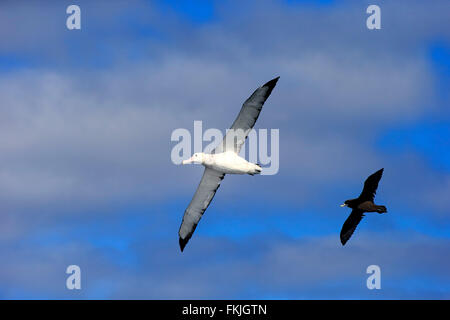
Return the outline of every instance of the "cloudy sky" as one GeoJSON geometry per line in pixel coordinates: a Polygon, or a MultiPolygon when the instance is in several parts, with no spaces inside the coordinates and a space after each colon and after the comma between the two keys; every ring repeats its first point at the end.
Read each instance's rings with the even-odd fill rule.
{"type": "Polygon", "coordinates": [[[0,299],[102,298],[115,299],[351,299],[450,299],[450,95],[450,3],[446,1],[340,1],[336,0],[192,1],[43,1],[22,1],[1,1],[0,7],[0,299]],[[270,176],[227,176],[184,252],[180,254],[177,232],[183,215],[204,170],[198,166],[175,166],[169,157],[172,149],[171,133],[178,128],[193,130],[194,120],[203,120],[203,128],[227,129],[252,91],[275,76],[281,77],[260,116],[255,128],[280,129],[280,166],[278,174],[270,176]],[[340,229],[350,211],[338,204],[359,194],[365,177],[384,166],[385,170],[375,202],[388,206],[388,215],[368,214],[344,248],[339,241],[340,229]],[[73,264],[81,266],[82,290],[66,290],[66,267],[73,264]],[[366,29],[366,7],[378,3],[382,12],[381,30],[366,29]],[[66,29],[66,7],[75,3],[81,7],[81,30],[66,29]],[[373,263],[381,268],[381,290],[366,289],[366,268],[373,263]]]}

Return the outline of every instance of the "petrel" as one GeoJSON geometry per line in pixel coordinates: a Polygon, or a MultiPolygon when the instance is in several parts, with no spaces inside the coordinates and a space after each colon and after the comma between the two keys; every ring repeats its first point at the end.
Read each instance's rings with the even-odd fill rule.
{"type": "Polygon", "coordinates": [[[386,213],[387,211],[386,207],[381,205],[375,205],[373,201],[378,187],[378,184],[382,176],[384,167],[373,174],[369,176],[366,180],[362,191],[358,198],[345,201],[341,206],[342,207],[347,206],[353,209],[350,215],[344,223],[340,235],[341,242],[343,246],[350,238],[355,230],[357,226],[364,216],[364,212],[371,212],[386,213]]]}
{"type": "Polygon", "coordinates": [[[203,165],[205,168],[201,181],[189,205],[185,211],[179,231],[179,244],[182,252],[196,228],[203,214],[212,200],[225,174],[248,174],[252,175],[261,173],[261,167],[257,164],[251,163],[239,156],[239,152],[247,137],[256,122],[264,104],[278,81],[279,76],[255,90],[253,94],[245,101],[237,117],[231,127],[227,132],[221,144],[216,147],[211,154],[199,153],[194,153],[191,158],[182,162],[182,164],[187,164],[194,163],[203,165]]]}

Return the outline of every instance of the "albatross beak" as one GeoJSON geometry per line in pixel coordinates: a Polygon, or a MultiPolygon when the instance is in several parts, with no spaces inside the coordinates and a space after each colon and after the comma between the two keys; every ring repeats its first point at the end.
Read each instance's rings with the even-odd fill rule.
{"type": "Polygon", "coordinates": [[[344,207],[348,205],[346,204],[341,204],[340,207],[344,207]]]}
{"type": "Polygon", "coordinates": [[[193,162],[192,158],[189,159],[185,160],[182,161],[182,163],[183,165],[190,164],[193,162]]]}

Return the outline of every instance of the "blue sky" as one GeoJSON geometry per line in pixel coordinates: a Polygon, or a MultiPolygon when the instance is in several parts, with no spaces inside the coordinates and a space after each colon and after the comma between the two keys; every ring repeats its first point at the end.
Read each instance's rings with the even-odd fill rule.
{"type": "Polygon", "coordinates": [[[450,37],[448,1],[377,1],[382,11],[382,30],[369,31],[365,25],[366,7],[373,2],[359,1],[183,1],[76,1],[82,12],[82,29],[70,31],[65,28],[67,1],[43,1],[38,4],[22,1],[0,3],[0,214],[0,298],[129,299],[450,299],[450,236],[450,174],[449,133],[450,37]],[[227,129],[251,91],[276,76],[281,76],[255,127],[280,129],[280,171],[274,176],[227,176],[183,254],[179,253],[177,233],[182,216],[201,177],[202,168],[174,166],[170,160],[172,130],[179,128],[192,129],[194,120],[203,120],[203,128],[227,129]],[[375,201],[388,207],[387,215],[367,215],[345,248],[340,245],[339,231],[349,212],[338,204],[359,194],[365,177],[382,167],[386,168],[375,201]],[[69,291],[65,287],[67,265],[78,264],[82,271],[82,290],[69,291]],[[381,266],[382,290],[366,289],[366,268],[373,263],[381,266]]]}

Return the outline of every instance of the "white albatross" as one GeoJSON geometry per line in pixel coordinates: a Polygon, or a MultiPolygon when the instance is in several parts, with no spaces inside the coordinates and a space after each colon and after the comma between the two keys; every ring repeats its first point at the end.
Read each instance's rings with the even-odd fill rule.
{"type": "Polygon", "coordinates": [[[182,162],[182,164],[188,164],[192,163],[201,164],[205,167],[204,173],[199,185],[188,207],[185,211],[179,231],[179,244],[182,252],[196,228],[203,214],[212,200],[225,174],[248,174],[252,175],[261,173],[261,167],[257,164],[251,163],[238,155],[241,148],[254,125],[262,109],[264,103],[271,93],[279,78],[279,76],[257,89],[244,103],[236,119],[228,131],[221,144],[213,150],[212,154],[196,153],[189,159],[182,162]]]}

